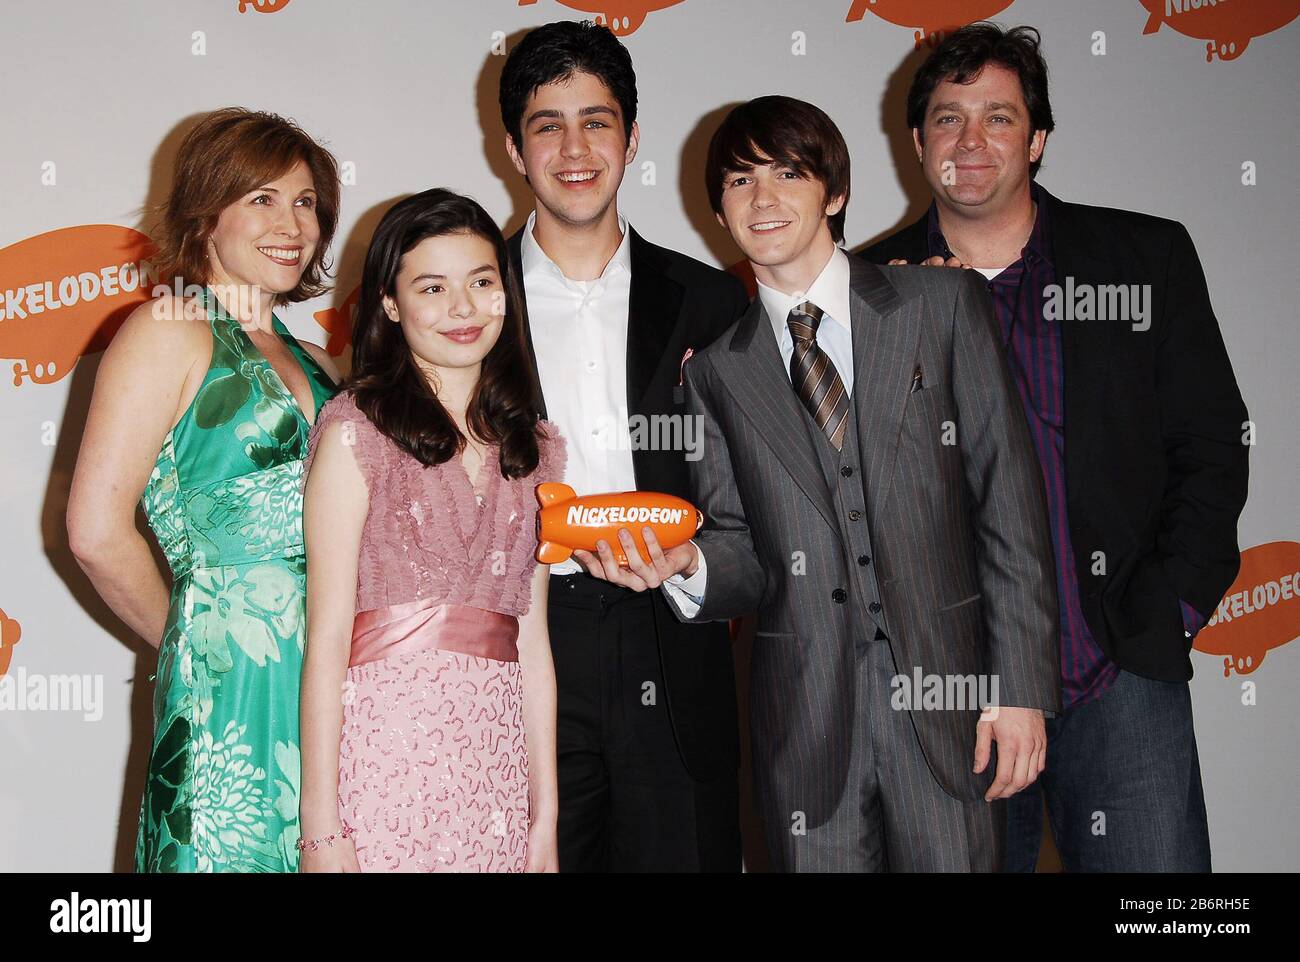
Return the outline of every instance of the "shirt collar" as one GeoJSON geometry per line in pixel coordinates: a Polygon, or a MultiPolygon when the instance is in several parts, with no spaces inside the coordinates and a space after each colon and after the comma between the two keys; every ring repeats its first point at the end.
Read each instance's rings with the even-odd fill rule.
{"type": "MultiPolygon", "coordinates": [[[[1030,181],[1030,196],[1037,206],[1034,226],[1025,247],[1022,251],[1022,259],[1036,259],[1051,264],[1051,251],[1048,213],[1045,192],[1041,190],[1036,182],[1030,181]]],[[[942,256],[946,258],[953,256],[940,227],[937,205],[933,200],[927,215],[927,251],[929,256],[942,256]]]]}
{"type": "Polygon", "coordinates": [[[527,277],[537,271],[545,271],[569,285],[592,284],[607,280],[614,272],[623,271],[631,275],[630,232],[626,218],[620,212],[618,219],[622,240],[597,281],[578,282],[568,279],[559,267],[540,246],[534,236],[536,210],[530,212],[521,241],[521,268],[523,276],[527,277]]]}
{"type": "Polygon", "coordinates": [[[816,279],[805,294],[795,297],[758,283],[759,297],[771,323],[779,346],[793,342],[787,323],[789,310],[806,299],[818,306],[831,321],[851,333],[851,319],[849,299],[850,277],[848,256],[837,246],[816,279]]]}

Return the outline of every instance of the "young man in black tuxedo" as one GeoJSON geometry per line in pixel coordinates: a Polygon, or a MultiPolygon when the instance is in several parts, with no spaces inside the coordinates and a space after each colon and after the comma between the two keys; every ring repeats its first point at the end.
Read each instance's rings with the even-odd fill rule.
{"type": "Polygon", "coordinates": [[[957,31],[938,46],[914,77],[906,105],[915,148],[933,195],[931,208],[919,221],[861,253],[874,263],[921,262],[973,267],[985,275],[1044,475],[1058,572],[1064,712],[1048,721],[1048,764],[1036,787],[1009,800],[1006,870],[1033,871],[1039,847],[1044,794],[1055,840],[1067,871],[1209,871],[1210,848],[1189,693],[1191,639],[1215,608],[1240,567],[1236,525],[1247,495],[1248,418],[1217,323],[1194,245],[1182,224],[1148,215],[1059,201],[1034,181],[1053,122],[1038,31],[979,23],[957,31]]]}
{"type": "MultiPolygon", "coordinates": [[[[706,346],[744,311],[749,299],[737,278],[641,238],[617,211],[617,190],[638,146],[636,81],[629,53],[608,28],[587,22],[554,22],[531,31],[510,52],[499,87],[509,157],[533,189],[537,207],[508,245],[526,290],[528,339],[548,419],[557,424],[569,444],[565,482],[580,494],[637,489],[689,497],[688,460],[700,456],[680,387],[683,357],[706,346]]],[[[549,624],[557,682],[560,871],[739,871],[737,716],[732,652],[726,624],[682,625],[658,592],[638,593],[589,577],[573,559],[551,567],[549,624]]]]}

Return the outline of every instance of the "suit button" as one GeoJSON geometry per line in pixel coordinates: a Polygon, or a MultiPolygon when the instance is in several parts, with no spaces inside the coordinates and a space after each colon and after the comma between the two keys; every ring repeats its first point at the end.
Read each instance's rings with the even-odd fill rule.
{"type": "Polygon", "coordinates": [[[869,611],[873,614],[877,614],[881,612],[883,607],[880,602],[873,602],[868,605],[869,611]]]}
{"type": "Polygon", "coordinates": [[[849,512],[849,517],[851,521],[856,521],[860,520],[861,516],[861,512],[857,510],[853,510],[849,512]]]}
{"type": "Polygon", "coordinates": [[[843,477],[851,477],[853,473],[853,467],[846,465],[841,467],[840,472],[843,477]]]}
{"type": "Polygon", "coordinates": [[[869,555],[863,554],[858,557],[857,561],[860,566],[866,566],[870,564],[871,559],[869,555]]]}
{"type": "Polygon", "coordinates": [[[832,593],[832,599],[835,603],[844,604],[847,600],[847,592],[842,588],[836,588],[832,593]]]}

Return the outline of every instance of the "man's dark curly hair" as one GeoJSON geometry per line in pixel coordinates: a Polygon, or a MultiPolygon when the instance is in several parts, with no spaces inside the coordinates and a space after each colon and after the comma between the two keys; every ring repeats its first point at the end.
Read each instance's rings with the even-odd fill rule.
{"type": "MultiPolygon", "coordinates": [[[[1048,69],[1040,51],[1041,36],[1034,27],[1019,26],[1006,30],[991,22],[977,22],[953,32],[940,43],[916,72],[908,93],[906,106],[908,127],[917,130],[923,144],[925,116],[934,90],[942,82],[964,83],[973,81],[987,63],[997,64],[1017,74],[1028,111],[1032,133],[1040,130],[1050,133],[1055,129],[1048,91],[1048,69]]],[[[1030,167],[1031,176],[1036,175],[1042,159],[1042,154],[1030,167]]]]}
{"type": "Polygon", "coordinates": [[[630,139],[632,126],[637,114],[636,78],[629,51],[606,26],[589,21],[558,21],[541,26],[529,32],[509,53],[499,84],[499,101],[503,124],[517,148],[522,149],[522,118],[528,99],[539,87],[559,81],[566,81],[575,73],[588,73],[602,81],[621,106],[626,138],[630,139]]]}

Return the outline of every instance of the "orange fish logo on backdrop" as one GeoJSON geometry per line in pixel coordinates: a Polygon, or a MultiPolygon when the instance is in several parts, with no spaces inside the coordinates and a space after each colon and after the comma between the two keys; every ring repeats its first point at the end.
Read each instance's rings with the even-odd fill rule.
{"type": "Polygon", "coordinates": [[[863,19],[864,13],[869,11],[880,18],[896,25],[914,28],[916,47],[924,43],[934,47],[951,30],[991,17],[1009,7],[1014,0],[853,0],[845,22],[855,22],[863,19]]]}
{"type": "Polygon", "coordinates": [[[349,344],[357,306],[359,301],[360,285],[349,294],[340,307],[321,310],[313,313],[314,320],[330,335],[325,348],[331,357],[340,357],[349,344]]]}
{"type": "Polygon", "coordinates": [[[1223,657],[1224,676],[1228,677],[1233,670],[1242,675],[1251,673],[1257,669],[1268,651],[1286,644],[1300,636],[1300,543],[1280,541],[1256,546],[1243,552],[1238,576],[1221,601],[1208,623],[1195,637],[1194,648],[1200,652],[1223,657]]]}
{"type": "Polygon", "coordinates": [[[66,376],[80,357],[104,350],[129,313],[149,298],[158,276],[150,259],[156,251],[149,237],[133,229],[112,225],[86,225],[50,231],[0,249],[0,358],[13,359],[13,384],[20,387],[25,379],[46,385],[66,376]]]}
{"type": "Polygon", "coordinates": [[[1296,0],[1186,0],[1141,0],[1142,5],[1150,14],[1143,30],[1143,35],[1157,32],[1163,24],[1188,37],[1206,41],[1206,61],[1210,63],[1216,55],[1223,61],[1233,60],[1242,55],[1252,38],[1258,37],[1284,27],[1300,15],[1300,2],[1296,0]]]}
{"type": "Polygon", "coordinates": [[[4,676],[12,660],[13,650],[21,635],[21,626],[16,620],[9,618],[0,608],[0,677],[4,676]]]}
{"type": "Polygon", "coordinates": [[[238,0],[238,12],[243,13],[251,9],[257,12],[266,14],[278,12],[287,6],[290,0],[238,0]]]}
{"type": "MultiPolygon", "coordinates": [[[[563,5],[577,11],[594,14],[597,22],[607,25],[614,34],[621,37],[632,34],[643,24],[650,13],[680,4],[686,0],[557,0],[563,5]]],[[[519,6],[533,6],[538,0],[519,0],[519,6]]]]}

